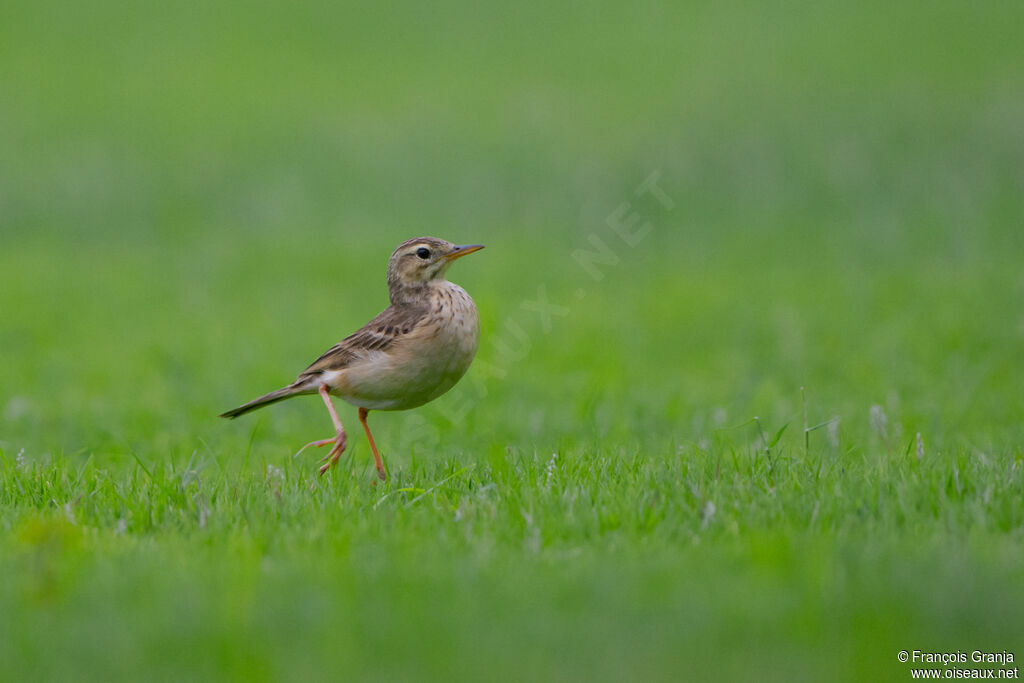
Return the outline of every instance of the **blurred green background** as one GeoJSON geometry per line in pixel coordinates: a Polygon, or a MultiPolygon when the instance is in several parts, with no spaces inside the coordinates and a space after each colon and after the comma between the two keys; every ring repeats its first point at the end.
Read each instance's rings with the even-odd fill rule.
{"type": "Polygon", "coordinates": [[[0,16],[0,439],[6,476],[1,518],[9,572],[31,578],[51,562],[69,573],[41,606],[29,578],[0,590],[15,672],[70,676],[80,660],[111,676],[296,678],[327,665],[332,646],[314,637],[306,650],[279,632],[278,613],[297,610],[292,637],[337,627],[354,678],[481,677],[570,679],[907,677],[894,658],[898,648],[1020,646],[1021,562],[1024,329],[1024,6],[1018,2],[550,3],[127,3],[6,2],[0,16]],[[449,273],[477,299],[484,329],[478,364],[452,393],[417,412],[373,417],[394,488],[368,492],[368,454],[358,438],[328,497],[307,498],[313,458],[290,459],[297,446],[330,430],[321,406],[301,399],[231,424],[214,415],[291,380],[315,356],[387,305],[383,268],[394,245],[417,234],[488,245],[449,273]],[[583,531],[565,522],[566,499],[538,494],[551,453],[561,453],[572,487],[610,486],[610,498],[592,503],[602,525],[583,531]],[[198,463],[224,492],[243,490],[216,533],[200,529],[194,482],[181,479],[198,463]],[[405,501],[468,466],[464,487],[428,511],[376,516],[386,491],[405,501]],[[648,467],[664,500],[690,501],[652,526],[605,526],[609,514],[629,518],[647,494],[648,467]],[[449,513],[476,494],[494,508],[487,541],[459,536],[449,513]],[[88,648],[44,664],[47,635],[73,640],[88,632],[116,655],[89,661],[88,648]],[[634,247],[623,243],[607,222],[625,201],[652,228],[634,247]],[[595,281],[572,255],[598,237],[618,259],[595,281]],[[266,490],[267,465],[285,470],[293,497],[283,518],[266,490]],[[194,671],[156,644],[194,627],[194,671]],[[787,475],[776,481],[759,469],[765,445],[788,423],[777,444],[787,475]],[[673,209],[635,191],[655,171],[673,209]],[[548,322],[529,308],[541,295],[562,309],[548,322]],[[331,602],[362,614],[361,628],[328,613],[331,602]],[[405,589],[371,602],[358,592],[398,585],[405,589]],[[931,470],[913,472],[919,432],[931,470]],[[403,658],[384,634],[420,643],[403,658]],[[94,529],[82,538],[62,525],[86,496],[73,526],[94,529]],[[804,388],[808,426],[839,418],[804,442],[804,388]],[[710,499],[724,459],[739,464],[710,499]],[[195,584],[193,611],[174,597],[195,584]],[[545,534],[534,539],[530,520],[543,513],[545,534]],[[135,588],[120,612],[121,576],[135,588]],[[204,627],[195,620],[226,590],[204,627]],[[853,495],[836,493],[849,467],[853,495]],[[383,573],[358,569],[360,552],[383,573]]]}

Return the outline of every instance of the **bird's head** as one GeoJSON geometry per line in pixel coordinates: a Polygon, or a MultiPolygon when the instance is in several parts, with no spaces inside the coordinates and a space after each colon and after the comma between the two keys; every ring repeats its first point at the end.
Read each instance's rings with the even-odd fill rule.
{"type": "Polygon", "coordinates": [[[441,239],[430,237],[419,237],[404,242],[397,247],[389,259],[388,270],[388,284],[392,302],[403,300],[407,294],[426,286],[430,281],[444,279],[446,270],[458,258],[482,249],[484,245],[456,245],[441,239]]]}

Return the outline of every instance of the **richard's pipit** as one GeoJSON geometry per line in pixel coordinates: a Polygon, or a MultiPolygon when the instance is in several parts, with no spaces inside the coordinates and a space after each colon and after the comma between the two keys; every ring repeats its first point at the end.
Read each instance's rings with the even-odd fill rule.
{"type": "Polygon", "coordinates": [[[330,413],[336,432],[335,437],[312,442],[302,447],[333,445],[319,470],[321,476],[338,461],[346,446],[346,433],[330,398],[332,394],[356,406],[373,454],[379,479],[386,480],[386,472],[366,420],[369,410],[402,410],[417,407],[445,393],[462,377],[471,363],[478,346],[479,322],[475,304],[465,290],[445,279],[445,272],[454,260],[483,248],[483,245],[456,245],[433,237],[421,237],[401,243],[390,257],[387,272],[390,306],[363,327],[328,350],[286,387],[269,393],[221,415],[230,418],[296,395],[319,393],[330,413]]]}

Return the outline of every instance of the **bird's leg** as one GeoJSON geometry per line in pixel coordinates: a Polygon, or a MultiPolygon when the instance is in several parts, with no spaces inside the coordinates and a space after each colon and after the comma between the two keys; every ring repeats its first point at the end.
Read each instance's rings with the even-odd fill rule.
{"type": "Polygon", "coordinates": [[[376,467],[378,476],[382,481],[386,481],[387,475],[383,463],[376,446],[367,422],[367,416],[369,411],[361,406],[358,411],[359,419],[363,426],[367,437],[376,463],[376,467]]]}
{"type": "Polygon", "coordinates": [[[335,409],[330,399],[328,385],[322,384],[318,391],[328,409],[337,434],[334,438],[314,441],[305,445],[297,452],[296,456],[310,446],[319,447],[334,443],[333,447],[326,457],[319,462],[325,463],[318,469],[321,476],[339,460],[346,447],[347,441],[347,436],[335,409]]]}
{"type": "Polygon", "coordinates": [[[329,395],[329,389],[325,383],[320,386],[319,392],[330,413],[332,420],[336,430],[336,436],[335,445],[325,458],[320,461],[324,463],[318,471],[321,476],[337,463],[346,446],[347,440],[346,434],[339,417],[334,407],[329,395]]]}

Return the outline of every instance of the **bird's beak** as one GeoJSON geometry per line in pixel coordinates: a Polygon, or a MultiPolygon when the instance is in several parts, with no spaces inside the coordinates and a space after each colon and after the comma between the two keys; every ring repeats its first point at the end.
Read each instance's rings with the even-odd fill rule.
{"type": "Polygon", "coordinates": [[[476,245],[458,245],[454,247],[452,251],[445,255],[446,260],[451,261],[484,248],[484,245],[474,244],[476,245]]]}

